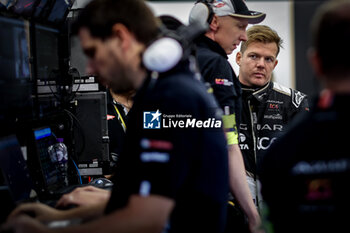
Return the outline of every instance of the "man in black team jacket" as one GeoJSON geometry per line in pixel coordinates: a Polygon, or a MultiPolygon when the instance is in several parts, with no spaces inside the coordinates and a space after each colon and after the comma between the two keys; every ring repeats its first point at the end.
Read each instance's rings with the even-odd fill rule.
{"type": "MultiPolygon", "coordinates": [[[[261,22],[265,17],[264,13],[249,11],[243,0],[223,0],[204,4],[200,2],[195,5],[191,11],[189,18],[190,22],[199,21],[208,21],[210,30],[196,41],[197,49],[197,57],[199,69],[204,81],[210,85],[214,95],[219,105],[224,112],[223,120],[228,146],[230,191],[234,195],[236,204],[239,203],[247,217],[250,230],[253,231],[260,224],[260,219],[251,197],[248,186],[245,179],[245,172],[242,155],[238,143],[238,132],[237,125],[239,125],[241,112],[241,88],[238,80],[231,66],[227,60],[227,55],[232,53],[241,42],[246,40],[246,28],[249,23],[255,24],[261,22]],[[206,14],[206,9],[209,9],[209,15],[206,14]]],[[[237,231],[237,223],[235,227],[237,231]]]]}
{"type": "Polygon", "coordinates": [[[134,104],[128,115],[128,128],[126,136],[126,143],[123,149],[110,201],[94,206],[81,207],[65,211],[59,211],[40,204],[26,204],[19,207],[12,213],[5,227],[11,228],[16,232],[52,232],[56,230],[47,228],[38,221],[67,218],[95,219],[94,220],[77,226],[59,229],[59,232],[94,232],[143,232],[168,232],[175,233],[198,232],[219,233],[223,231],[226,219],[228,183],[227,152],[220,114],[214,98],[206,92],[204,84],[194,78],[194,74],[190,69],[191,65],[186,59],[165,73],[148,75],[141,63],[141,56],[150,42],[156,38],[157,26],[154,16],[142,0],[97,0],[90,2],[82,11],[74,28],[79,34],[83,49],[90,59],[98,74],[114,92],[121,93],[125,90],[137,89],[134,104]],[[36,220],[22,214],[30,212],[36,220]]]}
{"type": "Polygon", "coordinates": [[[308,110],[308,104],[305,94],[290,88],[287,88],[275,82],[271,81],[272,73],[278,62],[277,58],[282,42],[282,40],[276,32],[267,26],[263,25],[255,25],[247,30],[248,41],[242,43],[241,50],[236,56],[237,63],[240,67],[239,76],[239,80],[242,85],[243,94],[242,113],[242,120],[240,126],[240,145],[244,159],[248,182],[252,195],[257,206],[261,208],[261,197],[259,197],[258,177],[256,175],[256,166],[261,156],[262,152],[269,148],[269,147],[283,130],[288,123],[300,112],[308,110]]]}
{"type": "Polygon", "coordinates": [[[350,87],[350,59],[348,55],[350,50],[350,1],[328,1],[318,9],[312,24],[312,47],[309,51],[309,57],[315,73],[325,88],[313,102],[310,113],[305,114],[292,124],[289,128],[270,148],[262,159],[260,175],[262,186],[262,193],[269,210],[270,229],[275,233],[308,232],[328,233],[333,232],[349,232],[349,204],[350,189],[349,185],[350,173],[349,132],[350,128],[349,119],[350,87]],[[328,43],[337,34],[337,41],[331,47],[328,43]]]}

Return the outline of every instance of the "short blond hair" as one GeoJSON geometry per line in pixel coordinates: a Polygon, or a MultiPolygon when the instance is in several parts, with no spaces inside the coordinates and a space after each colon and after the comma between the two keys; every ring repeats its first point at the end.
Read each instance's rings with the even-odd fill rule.
{"type": "Polygon", "coordinates": [[[280,49],[280,48],[284,48],[282,46],[283,41],[279,36],[276,31],[265,25],[254,25],[247,30],[247,41],[243,42],[242,42],[240,51],[244,54],[245,51],[251,43],[255,42],[264,43],[275,43],[277,46],[277,51],[276,58],[279,53],[280,49]]]}

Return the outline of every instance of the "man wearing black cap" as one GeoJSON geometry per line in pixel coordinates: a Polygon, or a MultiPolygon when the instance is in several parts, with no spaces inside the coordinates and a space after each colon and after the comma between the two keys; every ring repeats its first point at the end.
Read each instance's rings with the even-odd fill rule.
{"type": "Polygon", "coordinates": [[[224,112],[223,119],[229,153],[229,165],[230,189],[233,194],[247,216],[251,232],[259,225],[260,221],[259,215],[252,200],[245,176],[245,170],[242,155],[238,143],[238,134],[237,125],[240,121],[241,101],[241,89],[240,84],[232,68],[227,60],[229,55],[237,48],[241,41],[247,41],[246,30],[247,24],[254,24],[262,22],[266,15],[262,13],[249,10],[243,0],[217,0],[213,1],[198,1],[191,11],[189,19],[190,23],[197,21],[209,24],[209,31],[197,41],[197,56],[199,68],[205,82],[210,83],[214,95],[217,101],[224,112]]]}

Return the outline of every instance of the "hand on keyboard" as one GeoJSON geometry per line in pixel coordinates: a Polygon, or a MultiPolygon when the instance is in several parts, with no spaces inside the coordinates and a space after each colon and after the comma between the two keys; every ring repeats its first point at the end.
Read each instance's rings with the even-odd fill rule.
{"type": "Polygon", "coordinates": [[[94,205],[92,204],[104,203],[108,201],[110,196],[110,191],[94,187],[95,186],[84,186],[86,187],[81,187],[77,188],[70,193],[63,195],[59,200],[56,205],[56,208],[64,208],[71,205],[81,206],[94,205]]]}

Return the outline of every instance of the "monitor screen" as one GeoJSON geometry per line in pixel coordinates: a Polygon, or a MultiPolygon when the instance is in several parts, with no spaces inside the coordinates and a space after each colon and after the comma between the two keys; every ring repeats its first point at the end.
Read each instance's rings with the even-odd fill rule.
{"type": "Polygon", "coordinates": [[[77,36],[71,36],[70,41],[70,62],[71,66],[77,69],[81,77],[86,77],[90,75],[87,72],[87,68],[88,60],[81,47],[79,39],[77,36]]]}
{"type": "Polygon", "coordinates": [[[59,60],[58,41],[59,31],[53,28],[40,25],[35,25],[36,50],[37,72],[37,79],[41,81],[47,81],[56,80],[57,74],[59,70],[59,60]]]}
{"type": "Polygon", "coordinates": [[[48,191],[54,191],[64,186],[62,181],[60,172],[57,168],[55,162],[52,161],[49,152],[49,147],[57,142],[56,141],[52,133],[51,128],[47,127],[40,128],[34,129],[34,135],[37,154],[39,160],[40,166],[42,173],[44,181],[46,187],[44,188],[48,191]]]}
{"type": "Polygon", "coordinates": [[[33,118],[33,109],[34,103],[32,95],[32,88],[33,86],[31,82],[25,83],[15,83],[5,80],[0,80],[0,136],[4,136],[16,132],[16,125],[21,122],[33,118]]]}
{"type": "Polygon", "coordinates": [[[30,47],[29,26],[29,22],[24,20],[0,17],[0,36],[1,40],[0,47],[0,117],[0,136],[4,136],[14,132],[16,122],[22,119],[27,119],[32,117],[32,108],[33,104],[32,97],[32,89],[33,87],[31,78],[30,47]]]}
{"type": "Polygon", "coordinates": [[[0,17],[0,36],[1,40],[0,47],[0,68],[1,72],[0,77],[0,81],[5,80],[26,79],[30,79],[31,76],[30,53],[29,25],[28,21],[3,17],[0,17]]]}
{"type": "Polygon", "coordinates": [[[8,185],[12,195],[14,201],[17,202],[24,200],[29,199],[31,191],[33,188],[32,181],[30,177],[28,168],[23,156],[20,146],[17,139],[13,134],[11,136],[0,138],[0,166],[7,185],[8,185]]]}
{"type": "Polygon", "coordinates": [[[69,35],[70,55],[70,63],[71,67],[76,68],[78,71],[80,76],[83,77],[91,76],[91,74],[88,74],[87,69],[88,59],[86,55],[84,53],[81,46],[80,41],[78,36],[71,33],[71,27],[76,18],[75,14],[79,15],[79,9],[72,14],[72,17],[68,17],[67,19],[69,31],[69,35]]]}

